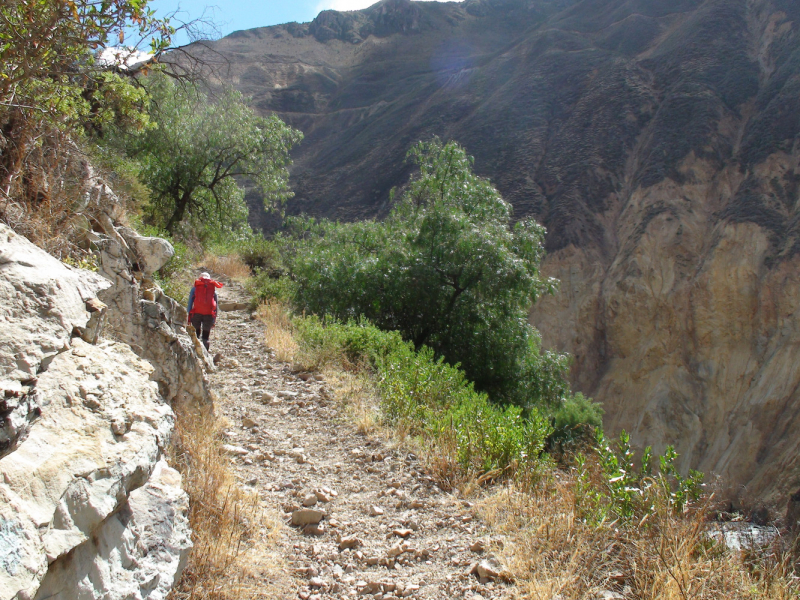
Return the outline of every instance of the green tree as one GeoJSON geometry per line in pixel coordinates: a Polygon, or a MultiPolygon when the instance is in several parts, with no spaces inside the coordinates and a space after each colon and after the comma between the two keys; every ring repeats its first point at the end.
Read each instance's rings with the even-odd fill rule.
{"type": "Polygon", "coordinates": [[[146,0],[4,0],[0,6],[0,189],[8,198],[11,185],[23,169],[24,160],[34,145],[41,143],[58,130],[74,132],[76,126],[95,126],[117,120],[135,126],[144,126],[147,121],[141,117],[144,96],[131,80],[96,61],[94,52],[109,45],[123,43],[125,31],[137,31],[141,39],[152,38],[151,50],[157,54],[167,47],[173,30],[167,21],[156,19],[146,0]]]}
{"type": "Polygon", "coordinates": [[[151,117],[156,126],[127,138],[128,153],[140,162],[142,177],[153,193],[147,208],[155,224],[173,234],[184,221],[196,231],[231,228],[246,222],[247,210],[244,200],[244,192],[236,178],[249,178],[263,194],[267,203],[277,203],[291,197],[288,182],[289,153],[292,146],[302,140],[302,134],[283,123],[277,116],[259,117],[245,103],[242,94],[228,87],[212,98],[193,86],[176,84],[164,75],[156,74],[150,78],[147,87],[151,95],[151,117]]]}
{"type": "Polygon", "coordinates": [[[435,140],[416,145],[408,155],[421,169],[385,221],[345,224],[305,221],[294,223],[300,241],[291,267],[298,283],[297,301],[300,308],[345,320],[363,315],[383,329],[398,330],[418,348],[428,346],[452,364],[459,363],[476,386],[498,400],[526,406],[559,402],[569,391],[565,378],[568,357],[542,350],[538,333],[527,321],[528,309],[540,296],[553,290],[557,281],[542,277],[538,269],[543,256],[544,229],[529,218],[512,225],[510,206],[490,183],[472,172],[472,160],[458,144],[435,140]]]}

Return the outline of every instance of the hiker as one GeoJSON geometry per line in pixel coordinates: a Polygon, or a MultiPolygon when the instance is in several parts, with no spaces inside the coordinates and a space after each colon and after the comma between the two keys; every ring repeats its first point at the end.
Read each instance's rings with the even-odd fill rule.
{"type": "Polygon", "coordinates": [[[206,349],[209,350],[209,339],[211,330],[214,326],[216,319],[218,302],[216,289],[223,287],[223,283],[213,280],[207,272],[203,272],[195,282],[194,286],[190,292],[187,310],[188,314],[188,323],[193,326],[206,349]]]}

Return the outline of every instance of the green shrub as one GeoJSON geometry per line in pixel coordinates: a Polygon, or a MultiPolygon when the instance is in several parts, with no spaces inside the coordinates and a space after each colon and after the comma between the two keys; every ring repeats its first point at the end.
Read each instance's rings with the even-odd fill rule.
{"type": "Polygon", "coordinates": [[[291,304],[296,292],[296,285],[290,277],[286,276],[281,276],[275,277],[272,272],[262,270],[253,275],[245,284],[246,289],[251,296],[255,304],[258,305],[269,300],[277,300],[286,304],[291,304]]]}
{"type": "Polygon", "coordinates": [[[521,408],[514,406],[498,407],[490,403],[485,395],[479,394],[467,401],[460,401],[439,417],[437,427],[451,427],[457,435],[459,463],[466,468],[471,467],[486,471],[514,466],[531,467],[539,461],[551,429],[545,418],[536,409],[523,418],[521,408]]]}
{"type": "Polygon", "coordinates": [[[251,269],[255,274],[265,270],[275,276],[283,270],[280,252],[280,243],[276,240],[265,238],[262,234],[253,232],[249,226],[242,226],[233,231],[211,231],[203,241],[207,252],[220,256],[235,255],[240,257],[251,269]]]}
{"type": "Polygon", "coordinates": [[[294,320],[294,326],[300,346],[300,351],[307,360],[311,357],[310,363],[320,365],[329,362],[335,363],[344,361],[350,364],[361,363],[377,371],[384,356],[401,346],[406,346],[397,332],[385,332],[364,321],[354,321],[344,324],[336,322],[324,323],[319,317],[318,316],[299,317],[294,320]]]}
{"type": "Polygon", "coordinates": [[[455,441],[457,463],[466,471],[482,471],[534,464],[539,461],[547,438],[551,431],[546,419],[535,409],[524,417],[521,408],[515,406],[499,407],[490,402],[487,395],[476,391],[462,370],[448,364],[425,345],[418,352],[396,332],[385,332],[363,320],[344,323],[334,322],[324,323],[319,317],[296,318],[294,324],[302,354],[315,357],[316,363],[343,359],[349,363],[364,364],[376,374],[381,401],[381,419],[388,426],[401,426],[412,435],[421,438],[429,448],[455,441]]]}
{"type": "Polygon", "coordinates": [[[672,446],[667,447],[664,454],[658,458],[658,474],[653,473],[653,455],[650,447],[645,448],[638,469],[628,435],[624,430],[613,445],[599,432],[597,436],[596,460],[593,464],[583,455],[577,456],[577,468],[578,474],[575,499],[578,514],[593,525],[608,520],[618,520],[624,524],[643,524],[658,507],[665,504],[679,514],[701,498],[704,475],[691,469],[687,477],[682,477],[674,466],[678,456],[672,446]]]}
{"type": "Polygon", "coordinates": [[[563,450],[564,446],[580,441],[589,442],[594,438],[594,431],[602,429],[602,417],[604,412],[601,405],[592,401],[580,392],[563,399],[551,413],[551,419],[553,430],[548,441],[548,448],[563,450]]]}
{"type": "Polygon", "coordinates": [[[283,270],[279,243],[274,240],[269,240],[259,235],[255,235],[247,240],[238,248],[238,253],[247,265],[251,267],[255,272],[262,271],[274,272],[283,270]]]}
{"type": "Polygon", "coordinates": [[[443,358],[436,358],[434,353],[430,348],[424,347],[417,353],[410,344],[389,353],[383,360],[379,372],[379,387],[382,398],[382,409],[384,420],[390,424],[401,423],[414,434],[423,433],[432,425],[436,415],[448,411],[454,404],[461,403],[477,395],[467,380],[463,372],[445,363],[443,358]]]}
{"type": "Polygon", "coordinates": [[[289,267],[297,282],[296,301],[299,309],[345,321],[363,316],[382,329],[398,331],[419,350],[426,345],[451,364],[459,364],[477,389],[489,393],[493,400],[529,407],[558,403],[569,391],[566,379],[568,357],[542,350],[538,332],[526,321],[529,308],[538,297],[555,289],[556,281],[540,276],[539,265],[543,255],[544,229],[531,219],[512,224],[511,207],[490,183],[472,173],[471,158],[454,142],[443,144],[438,140],[416,145],[408,155],[421,169],[389,216],[382,222],[334,223],[326,221],[295,220],[290,222],[294,245],[289,267]]]}

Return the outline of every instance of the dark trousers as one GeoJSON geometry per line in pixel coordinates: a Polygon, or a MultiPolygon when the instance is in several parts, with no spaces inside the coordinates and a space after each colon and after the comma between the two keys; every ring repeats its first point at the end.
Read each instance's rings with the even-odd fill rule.
{"type": "Polygon", "coordinates": [[[201,337],[203,344],[208,351],[210,345],[209,341],[210,333],[215,321],[213,315],[203,315],[194,313],[191,317],[191,323],[199,337],[201,337]]]}

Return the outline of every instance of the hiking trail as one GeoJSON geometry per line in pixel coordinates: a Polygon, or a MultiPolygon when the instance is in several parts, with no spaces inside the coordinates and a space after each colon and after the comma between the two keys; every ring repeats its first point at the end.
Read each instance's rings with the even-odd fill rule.
{"type": "MultiPolygon", "coordinates": [[[[492,537],[477,515],[473,503],[441,490],[412,453],[388,446],[381,438],[362,435],[338,413],[323,376],[311,373],[293,373],[289,365],[275,360],[264,343],[265,326],[246,310],[221,312],[211,338],[211,353],[223,355],[218,369],[208,377],[218,400],[217,411],[229,420],[225,444],[241,485],[257,493],[265,507],[281,515],[286,525],[280,532],[277,552],[283,556],[292,587],[280,598],[308,600],[325,600],[364,597],[381,598],[499,600],[511,597],[511,589],[499,579],[499,565],[491,559],[491,545],[502,540],[492,537]]],[[[219,294],[221,302],[247,302],[241,286],[222,277],[226,284],[219,294]]]]}

